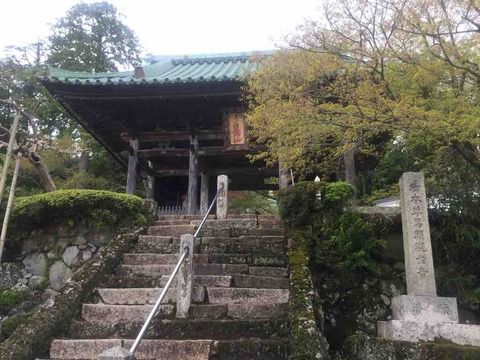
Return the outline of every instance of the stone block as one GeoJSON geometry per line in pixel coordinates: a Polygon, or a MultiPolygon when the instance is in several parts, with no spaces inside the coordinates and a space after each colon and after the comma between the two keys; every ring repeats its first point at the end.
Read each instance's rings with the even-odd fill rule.
{"type": "Polygon", "coordinates": [[[227,314],[228,308],[226,304],[204,304],[200,305],[191,305],[190,310],[191,314],[194,319],[217,319],[224,318],[227,314]]]}
{"type": "Polygon", "coordinates": [[[228,304],[228,317],[235,319],[275,319],[284,317],[288,311],[288,303],[274,304],[264,304],[246,303],[241,304],[228,304]]]}
{"type": "Polygon", "coordinates": [[[124,348],[120,346],[116,346],[114,347],[109,349],[98,355],[97,359],[100,360],[135,360],[134,355],[124,348]]]}
{"type": "Polygon", "coordinates": [[[289,289],[263,289],[241,288],[221,288],[217,287],[215,288],[207,288],[208,299],[210,303],[223,304],[264,304],[287,303],[289,296],[289,289]]]}
{"type": "MultiPolygon", "coordinates": [[[[112,288],[102,288],[97,290],[102,300],[105,304],[116,305],[135,305],[154,304],[163,290],[162,288],[120,288],[116,289],[112,288]]],[[[192,288],[192,302],[204,302],[206,291],[204,287],[199,287],[197,286],[192,288]]],[[[177,299],[177,290],[175,287],[171,287],[167,292],[162,302],[163,303],[176,303],[177,299]]]]}
{"type": "Polygon", "coordinates": [[[437,341],[454,343],[459,345],[480,346],[480,326],[476,325],[472,325],[449,323],[437,323],[413,321],[392,320],[388,321],[382,321],[378,322],[378,335],[387,339],[413,342],[426,341],[432,342],[437,341]]]}
{"type": "Polygon", "coordinates": [[[26,270],[34,275],[38,275],[41,276],[45,275],[45,274],[47,267],[47,262],[45,254],[41,253],[35,253],[28,256],[23,260],[23,264],[25,265],[26,270]]]}
{"type": "Polygon", "coordinates": [[[249,273],[250,275],[263,276],[280,277],[284,277],[284,278],[288,277],[288,270],[287,268],[279,267],[258,267],[250,266],[249,269],[249,273]]]}
{"type": "Polygon", "coordinates": [[[289,289],[289,280],[285,278],[274,277],[266,276],[256,276],[250,275],[238,274],[232,276],[233,280],[233,286],[240,288],[262,288],[289,289]]]}
{"type": "Polygon", "coordinates": [[[437,323],[441,322],[450,323],[458,323],[459,319],[456,298],[439,297],[429,296],[400,295],[392,298],[392,309],[393,319],[407,321],[415,321],[431,323],[437,323]]]}
{"type": "MultiPolygon", "coordinates": [[[[82,318],[87,321],[96,322],[101,322],[110,324],[114,324],[120,322],[137,322],[145,321],[150,313],[153,307],[152,305],[115,305],[93,304],[83,304],[82,311],[82,318]]],[[[175,306],[167,304],[161,304],[155,316],[158,318],[169,318],[173,317],[175,306]]]]}
{"type": "Polygon", "coordinates": [[[63,286],[73,275],[72,270],[65,265],[62,261],[56,261],[51,267],[49,273],[49,280],[51,288],[55,290],[60,290],[63,286]]]}
{"type": "Polygon", "coordinates": [[[76,246],[71,246],[66,248],[62,256],[64,263],[68,266],[74,265],[77,262],[80,251],[78,247],[76,246]]]}

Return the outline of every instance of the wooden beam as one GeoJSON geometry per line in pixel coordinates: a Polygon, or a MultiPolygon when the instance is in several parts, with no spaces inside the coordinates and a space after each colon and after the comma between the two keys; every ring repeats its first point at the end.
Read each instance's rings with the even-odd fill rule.
{"type": "MultiPolygon", "coordinates": [[[[148,159],[160,157],[190,157],[190,150],[185,148],[170,148],[160,149],[156,149],[149,149],[139,150],[138,155],[142,158],[148,159]]],[[[249,152],[246,150],[229,150],[221,146],[214,146],[210,147],[203,147],[198,149],[198,156],[216,156],[226,154],[239,154],[249,152]]]]}
{"type": "Polygon", "coordinates": [[[187,214],[191,215],[196,213],[197,204],[198,196],[198,138],[196,135],[192,135],[190,139],[189,160],[189,171],[188,187],[188,191],[187,214]]]}
{"type": "Polygon", "coordinates": [[[139,140],[135,139],[130,141],[130,146],[133,152],[129,156],[128,167],[127,178],[126,193],[133,194],[135,190],[136,186],[137,171],[138,159],[138,141],[139,140]]]}
{"type": "MultiPolygon", "coordinates": [[[[264,178],[273,177],[278,175],[278,169],[272,168],[261,168],[261,169],[253,167],[223,167],[221,168],[209,168],[208,171],[210,176],[216,176],[221,174],[225,174],[232,177],[236,175],[245,175],[258,176],[264,178]]],[[[180,168],[166,168],[162,169],[157,169],[155,173],[157,177],[178,176],[188,176],[189,170],[180,168]]]]}
{"type": "MultiPolygon", "coordinates": [[[[158,130],[159,131],[147,132],[140,132],[136,134],[136,136],[140,143],[158,142],[173,141],[186,141],[190,140],[190,133],[186,131],[180,131],[158,130]]],[[[197,136],[199,140],[223,140],[225,137],[223,129],[221,130],[203,130],[198,132],[197,136]]],[[[121,136],[123,141],[129,142],[130,138],[128,133],[122,133],[121,136]]]]}

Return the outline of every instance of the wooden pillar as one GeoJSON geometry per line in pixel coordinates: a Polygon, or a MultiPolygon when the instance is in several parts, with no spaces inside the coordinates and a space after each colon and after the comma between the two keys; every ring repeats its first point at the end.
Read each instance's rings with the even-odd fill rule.
{"type": "Polygon", "coordinates": [[[200,199],[200,211],[201,215],[205,215],[208,209],[209,205],[209,176],[207,173],[203,172],[201,174],[201,178],[200,199]]]}
{"type": "Polygon", "coordinates": [[[131,152],[129,156],[128,169],[127,178],[126,193],[131,194],[135,193],[136,185],[137,174],[138,156],[138,147],[139,149],[138,139],[131,139],[130,142],[131,152]]]}
{"type": "Polygon", "coordinates": [[[192,135],[190,139],[190,145],[189,168],[188,191],[187,214],[195,214],[197,208],[198,194],[198,138],[196,135],[192,135]]]}
{"type": "Polygon", "coordinates": [[[282,167],[280,163],[279,165],[279,189],[281,190],[287,188],[289,183],[288,175],[288,171],[283,168],[282,167]]]}

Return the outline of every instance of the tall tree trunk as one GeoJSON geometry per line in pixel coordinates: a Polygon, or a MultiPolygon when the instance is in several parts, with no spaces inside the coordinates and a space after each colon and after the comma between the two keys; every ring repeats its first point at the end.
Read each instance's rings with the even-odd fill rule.
{"type": "Polygon", "coordinates": [[[89,161],[89,150],[83,150],[80,157],[79,167],[79,171],[80,173],[85,172],[87,172],[89,161]]]}
{"type": "Polygon", "coordinates": [[[57,190],[56,186],[52,179],[48,168],[38,153],[29,150],[28,154],[28,158],[31,163],[34,167],[40,177],[40,181],[43,188],[46,192],[49,192],[57,190]]]}

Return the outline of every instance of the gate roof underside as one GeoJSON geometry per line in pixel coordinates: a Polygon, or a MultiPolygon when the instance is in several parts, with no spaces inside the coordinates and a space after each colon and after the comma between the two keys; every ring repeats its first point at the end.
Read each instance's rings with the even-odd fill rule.
{"type": "Polygon", "coordinates": [[[41,80],[48,90],[87,131],[91,134],[121,163],[127,165],[129,139],[135,138],[139,140],[140,169],[156,176],[183,176],[188,169],[189,144],[190,134],[194,131],[199,137],[199,157],[201,167],[212,174],[225,173],[234,177],[244,178],[245,188],[260,189],[264,178],[276,175],[276,169],[266,167],[261,163],[252,164],[245,156],[251,149],[230,149],[226,143],[225,114],[232,110],[242,109],[241,88],[249,74],[258,68],[260,60],[272,52],[262,52],[173,57],[152,57],[149,64],[131,71],[111,73],[89,73],[75,72],[52,68],[49,75],[41,80]]]}

